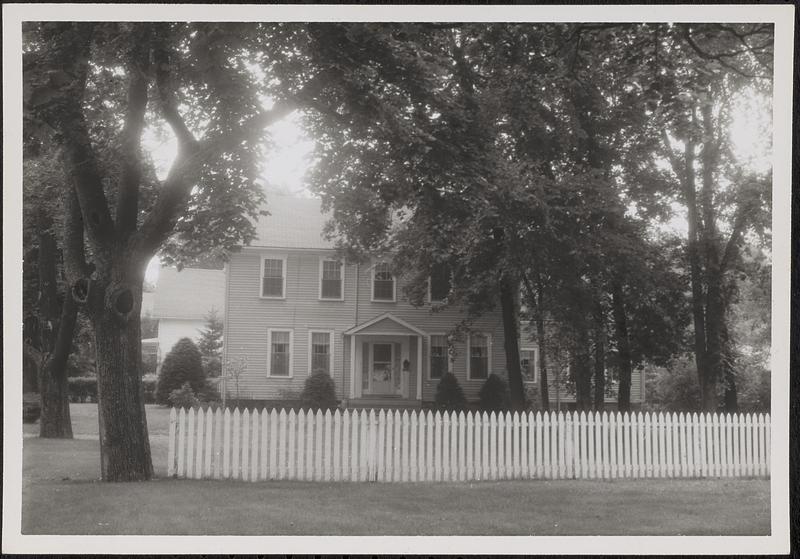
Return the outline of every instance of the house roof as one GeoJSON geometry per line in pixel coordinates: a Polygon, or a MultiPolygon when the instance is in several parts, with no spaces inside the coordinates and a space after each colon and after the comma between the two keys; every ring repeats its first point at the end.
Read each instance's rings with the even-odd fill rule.
{"type": "Polygon", "coordinates": [[[321,212],[321,201],[317,198],[302,198],[269,193],[265,209],[271,214],[267,216],[260,216],[256,224],[256,237],[248,246],[255,247],[294,248],[319,249],[334,249],[334,243],[324,238],[322,233],[326,222],[330,218],[330,214],[321,212]]]}
{"type": "Polygon", "coordinates": [[[212,308],[217,310],[221,318],[224,313],[225,277],[223,270],[200,269],[183,268],[179,273],[176,268],[162,267],[159,274],[153,307],[153,318],[203,319],[212,308]]]}

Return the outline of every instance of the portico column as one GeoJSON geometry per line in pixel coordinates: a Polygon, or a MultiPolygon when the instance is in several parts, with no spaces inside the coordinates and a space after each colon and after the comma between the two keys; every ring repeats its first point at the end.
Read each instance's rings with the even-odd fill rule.
{"type": "Polygon", "coordinates": [[[356,396],[356,336],[351,334],[350,339],[350,344],[351,348],[350,355],[350,377],[351,381],[350,386],[350,398],[354,399],[356,396]]]}

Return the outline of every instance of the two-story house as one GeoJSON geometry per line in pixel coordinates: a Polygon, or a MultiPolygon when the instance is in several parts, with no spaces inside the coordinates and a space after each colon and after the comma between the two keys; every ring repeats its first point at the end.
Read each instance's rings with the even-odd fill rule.
{"type": "Polygon", "coordinates": [[[332,243],[322,236],[327,216],[322,214],[319,200],[272,195],[269,201],[270,215],[257,223],[257,238],[232,256],[226,267],[224,363],[227,371],[226,396],[246,400],[274,402],[296,400],[310,372],[319,369],[329,372],[336,383],[337,396],[348,406],[363,406],[393,403],[411,406],[433,401],[437,384],[446,370],[455,374],[469,400],[477,400],[479,390],[491,372],[506,373],[503,332],[499,310],[473,321],[471,334],[454,344],[449,354],[446,335],[465,315],[456,308],[432,309],[447,293],[447,275],[433,275],[426,304],[415,308],[403,296],[403,278],[392,275],[387,263],[378,259],[365,265],[339,261],[332,243]]]}

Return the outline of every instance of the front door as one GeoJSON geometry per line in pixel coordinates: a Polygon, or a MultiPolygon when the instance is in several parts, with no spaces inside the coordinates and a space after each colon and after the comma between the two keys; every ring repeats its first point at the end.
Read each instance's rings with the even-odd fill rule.
{"type": "Polygon", "coordinates": [[[370,370],[371,378],[370,388],[372,394],[394,394],[393,372],[394,354],[394,346],[390,343],[371,343],[371,350],[370,370]]]}

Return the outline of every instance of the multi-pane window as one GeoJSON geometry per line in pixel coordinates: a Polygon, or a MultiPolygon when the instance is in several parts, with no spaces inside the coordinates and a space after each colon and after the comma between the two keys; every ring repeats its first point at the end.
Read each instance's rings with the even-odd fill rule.
{"type": "Polygon", "coordinates": [[[447,297],[449,293],[451,285],[451,277],[449,267],[443,264],[437,264],[432,267],[430,278],[430,299],[432,302],[437,301],[444,301],[447,297]]]}
{"type": "Polygon", "coordinates": [[[520,352],[521,361],[520,361],[522,377],[524,382],[535,382],[537,379],[537,362],[536,364],[537,357],[535,349],[521,349],[520,352]]]}
{"type": "Polygon", "coordinates": [[[331,375],[331,337],[329,332],[311,332],[311,372],[322,371],[331,375]]]}
{"type": "Polygon", "coordinates": [[[320,297],[324,299],[342,299],[342,266],[340,262],[333,260],[324,260],[322,263],[320,297]]]}
{"type": "Polygon", "coordinates": [[[269,376],[287,377],[291,376],[291,331],[280,331],[274,330],[270,332],[269,370],[268,372],[269,376]]]}
{"type": "Polygon", "coordinates": [[[266,258],[263,262],[262,287],[262,297],[275,297],[280,298],[284,297],[284,260],[280,259],[272,259],[266,258]]]}
{"type": "Polygon", "coordinates": [[[373,272],[373,300],[378,301],[395,301],[395,279],[388,263],[379,263],[375,265],[373,272]]]}
{"type": "Polygon", "coordinates": [[[468,378],[473,379],[484,379],[488,377],[489,371],[489,345],[488,336],[481,334],[471,334],[469,340],[469,349],[468,378]]]}
{"type": "Polygon", "coordinates": [[[440,335],[432,335],[430,338],[430,379],[441,379],[448,370],[448,363],[447,340],[446,336],[440,335]]]}

